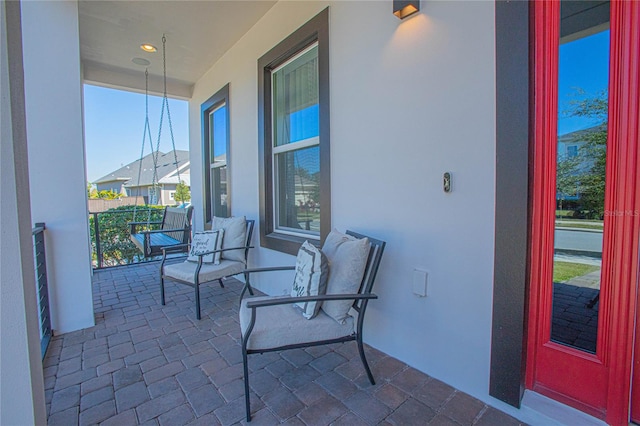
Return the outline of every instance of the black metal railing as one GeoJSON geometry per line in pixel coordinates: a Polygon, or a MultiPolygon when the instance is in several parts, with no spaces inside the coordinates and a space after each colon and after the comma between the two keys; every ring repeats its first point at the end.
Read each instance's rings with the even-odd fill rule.
{"type": "MultiPolygon", "coordinates": [[[[117,208],[102,212],[89,212],[89,221],[92,252],[92,265],[94,269],[99,269],[156,260],[156,258],[145,258],[130,239],[130,231],[129,222],[138,221],[147,221],[152,222],[162,220],[163,208],[140,208],[134,209],[130,208],[117,208]]],[[[153,224],[139,229],[153,229],[153,224]]]]}
{"type": "Polygon", "coordinates": [[[34,247],[34,260],[38,305],[42,358],[44,359],[45,354],[52,335],[50,316],[46,261],[45,242],[45,237],[44,232],[46,228],[44,223],[36,223],[32,231],[34,247]]]}

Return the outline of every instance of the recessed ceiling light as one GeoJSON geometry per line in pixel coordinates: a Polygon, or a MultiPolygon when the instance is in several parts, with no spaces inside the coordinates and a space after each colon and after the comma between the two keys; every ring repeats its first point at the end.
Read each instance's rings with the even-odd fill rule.
{"type": "Polygon", "coordinates": [[[146,43],[144,43],[139,47],[146,52],[152,53],[157,51],[157,49],[154,45],[146,43]]]}
{"type": "Polygon", "coordinates": [[[147,66],[150,65],[150,61],[149,61],[146,59],[138,57],[136,57],[132,59],[132,62],[135,64],[143,66],[147,66]]]}

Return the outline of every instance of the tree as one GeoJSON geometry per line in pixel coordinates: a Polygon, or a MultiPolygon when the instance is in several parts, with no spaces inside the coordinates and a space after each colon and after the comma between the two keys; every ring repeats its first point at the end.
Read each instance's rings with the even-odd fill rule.
{"type": "Polygon", "coordinates": [[[99,198],[98,195],[98,193],[94,185],[89,182],[87,182],[87,196],[92,199],[99,198]]]}
{"type": "Polygon", "coordinates": [[[109,190],[102,190],[97,193],[98,197],[96,198],[107,199],[116,199],[120,198],[120,194],[111,189],[109,190]]]}
{"type": "Polygon", "coordinates": [[[606,163],[607,122],[608,107],[607,92],[603,91],[592,97],[570,102],[570,107],[564,114],[574,117],[586,117],[598,124],[584,132],[580,139],[582,143],[573,157],[559,157],[557,168],[557,187],[559,195],[578,195],[578,204],[576,210],[579,215],[586,214],[589,218],[598,219],[604,216],[604,202],[606,163]]]}
{"type": "Polygon", "coordinates": [[[176,190],[174,194],[174,200],[177,202],[186,202],[191,200],[190,190],[188,186],[182,181],[181,181],[176,185],[176,190]]]}

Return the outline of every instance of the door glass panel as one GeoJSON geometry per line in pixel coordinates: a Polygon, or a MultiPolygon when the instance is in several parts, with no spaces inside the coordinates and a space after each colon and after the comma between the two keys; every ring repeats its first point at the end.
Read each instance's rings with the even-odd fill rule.
{"type": "Polygon", "coordinates": [[[598,332],[598,321],[603,241],[604,204],[609,68],[609,2],[575,1],[562,1],[559,57],[556,214],[555,227],[553,281],[553,302],[551,336],[553,341],[595,354],[598,332]]]}

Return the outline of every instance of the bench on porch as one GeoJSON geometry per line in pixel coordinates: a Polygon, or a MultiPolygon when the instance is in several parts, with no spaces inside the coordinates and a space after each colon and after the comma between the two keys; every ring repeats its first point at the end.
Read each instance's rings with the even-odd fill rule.
{"type": "MultiPolygon", "coordinates": [[[[191,219],[194,207],[190,206],[186,208],[166,207],[161,221],[153,222],[130,222],[130,236],[131,240],[142,253],[146,257],[150,257],[163,254],[162,248],[189,243],[191,231],[191,219]],[[138,230],[138,227],[148,227],[153,226],[159,229],[148,230],[138,230]]],[[[187,252],[186,246],[181,252],[187,252]]]]}

